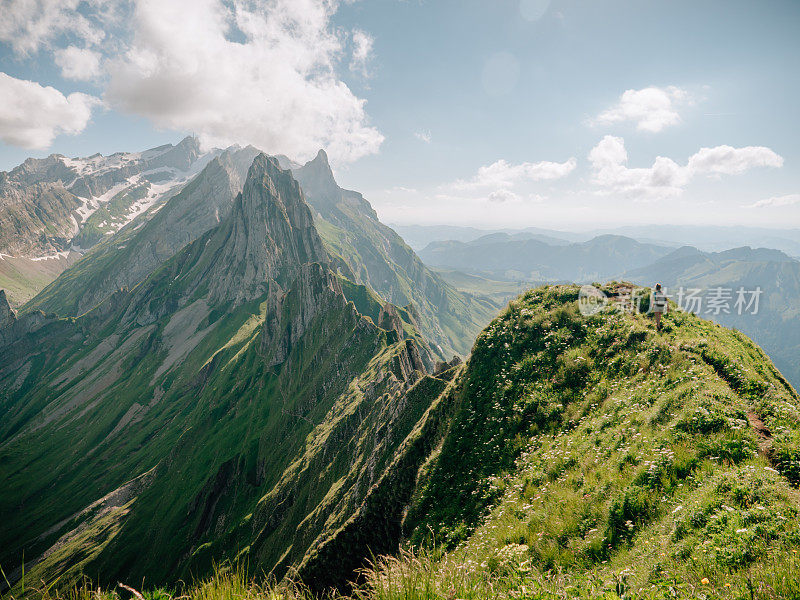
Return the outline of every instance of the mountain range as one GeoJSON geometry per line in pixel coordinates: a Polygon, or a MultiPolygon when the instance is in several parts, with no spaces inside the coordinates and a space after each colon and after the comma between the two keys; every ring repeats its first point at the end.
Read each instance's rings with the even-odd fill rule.
{"type": "Polygon", "coordinates": [[[432,242],[420,252],[420,257],[430,266],[460,270],[497,279],[535,282],[554,281],[585,281],[604,280],[636,267],[651,263],[671,251],[669,247],[639,242],[631,238],[608,235],[599,236],[585,242],[574,242],[554,241],[538,234],[524,233],[517,234],[495,233],[467,242],[448,241],[432,242]]]}
{"type": "Polygon", "coordinates": [[[141,214],[158,205],[192,179],[218,151],[202,153],[196,138],[188,137],[175,146],[169,144],[141,152],[119,152],[106,157],[98,154],[85,158],[69,158],[59,155],[52,155],[44,159],[29,159],[9,172],[0,172],[0,286],[8,290],[12,301],[18,305],[29,299],[79,257],[85,250],[118,231],[141,214]]]}
{"type": "MultiPolygon", "coordinates": [[[[744,584],[756,574],[781,594],[794,588],[799,519],[795,493],[800,480],[800,397],[769,357],[744,334],[683,311],[671,310],[658,333],[647,315],[623,311],[631,283],[595,284],[611,300],[596,314],[583,313],[576,284],[543,285],[512,300],[504,310],[481,293],[461,291],[428,266],[378,216],[361,194],[338,186],[324,151],[304,165],[250,147],[188,155],[184,165],[195,174],[130,211],[33,298],[21,305],[0,291],[0,565],[14,597],[24,596],[26,580],[66,592],[87,577],[102,590],[123,581],[165,590],[236,568],[268,582],[265,597],[298,598],[335,591],[361,598],[561,597],[579,588],[609,599],[649,593],[682,597],[705,585],[744,584]],[[399,580],[405,591],[380,595],[399,580]]],[[[711,285],[720,271],[748,286],[772,275],[791,283],[796,261],[777,251],[743,249],[715,254],[610,236],[574,243],[531,232],[434,245],[428,255],[460,261],[453,268],[482,268],[481,275],[448,277],[479,289],[486,273],[504,277],[604,278],[614,262],[628,279],[711,285]]],[[[20,255],[71,247],[77,238],[93,241],[79,211],[105,193],[87,183],[86,202],[67,211],[78,225],[49,239],[32,218],[18,221],[7,247],[20,255]]],[[[194,144],[184,143],[135,155],[130,171],[102,178],[124,184],[158,167],[146,162],[194,144]]],[[[79,190],[57,167],[49,188],[67,200],[79,190]]],[[[31,190],[20,214],[40,215],[31,190]]],[[[764,300],[764,316],[789,309],[764,300]]],[[[797,288],[784,287],[776,302],[797,288]]]]}
{"type": "Polygon", "coordinates": [[[314,568],[313,555],[364,501],[425,411],[415,394],[444,387],[448,379],[431,376],[435,360],[408,311],[382,302],[375,293],[336,274],[297,181],[273,159],[258,154],[225,219],[183,248],[130,290],[118,290],[77,318],[61,318],[33,310],[16,316],[6,303],[2,307],[0,382],[3,421],[0,441],[3,487],[0,510],[6,523],[2,531],[0,564],[17,566],[24,550],[29,573],[59,573],[74,578],[81,569],[97,569],[105,576],[146,577],[154,581],[209,568],[212,561],[245,549],[265,568],[281,576],[290,566],[308,562],[314,568]]]}
{"type": "Polygon", "coordinates": [[[469,242],[493,233],[505,233],[514,236],[534,235],[551,241],[568,242],[584,242],[601,235],[615,235],[633,238],[637,241],[676,248],[685,245],[695,246],[704,251],[720,251],[741,246],[764,247],[778,249],[794,257],[800,257],[800,230],[742,226],[675,225],[664,224],[652,225],[626,226],[578,231],[555,230],[537,227],[529,227],[522,229],[482,229],[474,227],[449,225],[400,225],[392,224],[393,228],[416,250],[423,250],[429,243],[450,240],[469,242]]]}

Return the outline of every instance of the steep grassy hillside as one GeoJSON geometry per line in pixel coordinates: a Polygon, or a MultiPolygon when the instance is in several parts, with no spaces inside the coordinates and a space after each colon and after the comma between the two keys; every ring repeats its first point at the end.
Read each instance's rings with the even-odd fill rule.
{"type": "Polygon", "coordinates": [[[763,586],[799,585],[796,577],[783,581],[800,547],[797,486],[800,481],[800,412],[796,393],[757,346],[742,334],[678,311],[667,315],[663,332],[657,334],[646,316],[607,311],[586,319],[577,311],[577,286],[555,286],[536,289],[519,298],[480,335],[462,380],[460,407],[441,450],[424,472],[406,523],[411,539],[420,542],[432,535],[451,552],[445,561],[453,578],[453,563],[463,565],[472,576],[459,576],[465,585],[478,585],[484,576],[510,576],[503,585],[541,587],[536,581],[546,574],[563,574],[564,585],[575,579],[578,589],[602,589],[605,581],[646,597],[652,585],[661,593],[672,587],[685,597],[700,589],[735,598],[756,577],[760,597],[788,597],[763,586]]]}
{"type": "Polygon", "coordinates": [[[68,266],[72,264],[82,256],[76,252],[68,252],[37,260],[0,254],[0,288],[5,289],[8,294],[10,302],[16,307],[23,305],[31,299],[59,275],[68,266]]]}

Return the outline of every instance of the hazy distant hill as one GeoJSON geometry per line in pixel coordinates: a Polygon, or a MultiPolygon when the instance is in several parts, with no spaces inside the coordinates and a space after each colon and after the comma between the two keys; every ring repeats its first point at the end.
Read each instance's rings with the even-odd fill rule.
{"type": "Polygon", "coordinates": [[[494,279],[532,281],[591,281],[612,278],[627,270],[647,264],[672,251],[668,247],[642,243],[627,237],[607,235],[597,237],[586,242],[574,243],[557,242],[557,244],[536,234],[522,233],[515,235],[496,233],[466,243],[453,241],[433,242],[420,252],[420,257],[431,266],[460,270],[472,274],[484,275],[494,279]]]}
{"type": "Polygon", "coordinates": [[[580,234],[531,227],[519,230],[507,229],[481,229],[473,227],[445,225],[400,225],[392,224],[391,227],[400,234],[407,243],[414,249],[418,251],[424,248],[432,242],[451,241],[469,242],[488,235],[497,233],[508,234],[514,236],[518,234],[532,234],[535,239],[550,240],[554,243],[560,243],[572,241],[584,241],[588,238],[580,234]]]}
{"type": "Polygon", "coordinates": [[[458,226],[424,225],[392,225],[414,249],[420,250],[432,242],[453,241],[469,242],[492,233],[524,234],[533,233],[553,239],[574,242],[584,242],[601,235],[615,235],[633,238],[640,242],[675,247],[690,245],[705,251],[717,251],[743,246],[775,248],[795,257],[800,257],[800,229],[790,229],[747,227],[693,225],[664,225],[660,224],[603,228],[576,232],[553,230],[533,227],[516,229],[510,228],[486,229],[458,226]]]}

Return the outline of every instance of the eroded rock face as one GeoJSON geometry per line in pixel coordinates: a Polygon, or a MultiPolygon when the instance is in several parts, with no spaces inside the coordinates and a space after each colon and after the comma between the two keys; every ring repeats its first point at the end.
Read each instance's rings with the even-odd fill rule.
{"type": "Polygon", "coordinates": [[[28,185],[22,185],[8,180],[7,184],[0,182],[0,253],[18,256],[52,253],[69,248],[69,242],[78,231],[77,223],[73,217],[73,212],[83,204],[75,195],[68,191],[60,181],[52,182],[38,182],[28,185]]]}
{"type": "Polygon", "coordinates": [[[216,232],[207,245],[208,253],[214,254],[214,265],[208,272],[211,299],[216,302],[228,300],[237,303],[258,297],[266,291],[271,279],[284,288],[289,286],[298,273],[300,266],[312,262],[327,263],[327,254],[313,223],[313,219],[299,186],[288,171],[281,170],[276,160],[261,153],[253,162],[241,194],[235,201],[230,217],[216,232]]]}
{"type": "MultiPolygon", "coordinates": [[[[262,349],[267,357],[267,366],[271,367],[284,362],[294,346],[305,333],[314,319],[320,315],[337,314],[347,307],[347,302],[338,279],[327,269],[318,263],[310,263],[302,266],[288,293],[282,294],[273,287],[269,296],[270,302],[262,336],[262,349]]],[[[348,316],[354,323],[360,318],[355,309],[351,304],[348,316]]]]}
{"type": "Polygon", "coordinates": [[[16,319],[16,312],[11,307],[6,296],[5,290],[0,289],[0,330],[4,330],[12,325],[16,319]]]}

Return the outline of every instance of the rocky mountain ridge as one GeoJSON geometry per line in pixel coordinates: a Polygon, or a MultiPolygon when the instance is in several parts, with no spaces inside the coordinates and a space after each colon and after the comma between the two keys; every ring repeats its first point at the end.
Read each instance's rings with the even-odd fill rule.
{"type": "Polygon", "coordinates": [[[417,387],[444,386],[446,380],[427,374],[434,357],[406,310],[387,306],[376,294],[333,273],[298,183],[271,158],[260,154],[253,162],[242,190],[224,220],[174,255],[131,290],[121,289],[78,318],[64,319],[32,309],[16,319],[3,295],[0,337],[0,460],[5,490],[0,494],[0,515],[8,525],[0,535],[0,560],[17,580],[23,550],[28,572],[45,579],[58,572],[71,582],[84,568],[127,577],[137,574],[165,580],[176,572],[198,572],[246,546],[260,564],[280,575],[331,536],[365,498],[428,406],[408,395],[417,387]]]}

